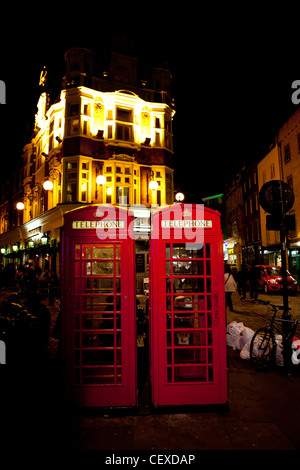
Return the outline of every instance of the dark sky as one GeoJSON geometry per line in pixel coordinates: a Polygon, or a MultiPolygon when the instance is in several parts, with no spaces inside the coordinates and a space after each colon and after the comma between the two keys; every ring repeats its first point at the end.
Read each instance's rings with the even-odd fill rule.
{"type": "Polygon", "coordinates": [[[88,21],[78,13],[76,20],[67,22],[57,13],[49,24],[40,24],[36,18],[31,22],[25,21],[12,28],[8,36],[0,38],[2,42],[0,79],[5,81],[7,94],[6,105],[0,107],[2,173],[14,167],[20,156],[22,147],[30,136],[34,120],[33,116],[39,93],[38,83],[40,71],[45,64],[48,68],[49,82],[54,94],[59,92],[61,79],[65,71],[64,54],[68,48],[80,46],[90,48],[100,55],[105,55],[112,48],[112,38],[117,36],[129,41],[145,63],[151,62],[155,65],[167,64],[173,75],[173,92],[175,99],[174,135],[176,180],[191,202],[201,202],[201,198],[224,191],[224,181],[239,170],[245,160],[250,161],[265,154],[279,127],[296,108],[291,101],[291,83],[300,77],[299,60],[290,60],[296,57],[297,43],[293,49],[293,40],[287,50],[273,33],[260,34],[256,24],[215,23],[213,16],[209,19],[195,15],[192,11],[187,13],[188,23],[178,9],[175,19],[158,15],[147,22],[142,13],[140,26],[136,21],[126,19],[117,23],[114,19],[106,23],[95,13],[95,18],[88,21]],[[17,33],[18,40],[14,41],[17,33]]]}

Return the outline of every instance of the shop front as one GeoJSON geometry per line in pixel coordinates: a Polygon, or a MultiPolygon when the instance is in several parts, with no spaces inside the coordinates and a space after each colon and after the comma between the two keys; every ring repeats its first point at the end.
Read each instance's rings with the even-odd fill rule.
{"type": "Polygon", "coordinates": [[[289,248],[289,268],[288,268],[293,277],[297,280],[299,287],[300,283],[300,242],[291,242],[289,248]]]}
{"type": "Polygon", "coordinates": [[[242,263],[242,252],[241,239],[238,237],[232,237],[232,238],[224,240],[223,247],[224,256],[224,260],[225,264],[229,265],[233,268],[236,268],[237,270],[241,267],[242,263]]]}

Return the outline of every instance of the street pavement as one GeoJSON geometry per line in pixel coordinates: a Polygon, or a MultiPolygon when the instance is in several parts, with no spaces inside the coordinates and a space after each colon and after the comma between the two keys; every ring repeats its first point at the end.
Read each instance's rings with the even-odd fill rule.
{"type": "MultiPolygon", "coordinates": [[[[139,452],[174,454],[184,451],[185,455],[209,452],[213,458],[219,458],[218,451],[252,451],[267,451],[273,456],[279,455],[273,451],[294,451],[300,449],[300,373],[296,370],[290,375],[279,367],[269,372],[257,372],[248,361],[240,358],[240,351],[227,347],[228,387],[228,405],[224,407],[202,407],[153,410],[149,398],[148,384],[144,387],[143,401],[137,409],[112,411],[96,410],[72,410],[64,405],[60,396],[61,391],[59,383],[59,363],[55,351],[56,340],[54,340],[51,358],[47,367],[29,381],[21,373],[10,388],[10,396],[5,396],[5,407],[2,400],[2,429],[4,436],[0,439],[5,450],[12,445],[14,449],[20,449],[22,445],[34,455],[35,451],[45,448],[46,456],[62,450],[70,456],[83,452],[85,456],[89,451],[98,452],[102,459],[123,455],[139,455],[139,452]]],[[[233,312],[227,311],[227,324],[233,321],[237,321],[254,330],[266,323],[266,307],[248,299],[241,303],[238,294],[233,294],[233,312]]],[[[292,314],[299,315],[300,295],[289,298],[292,314]]],[[[259,298],[282,304],[281,296],[268,296],[261,294],[259,298]]],[[[232,460],[231,465],[242,467],[247,463],[238,456],[236,461],[232,460]]],[[[57,309],[55,305],[50,309],[54,318],[57,314],[57,309]]],[[[254,463],[260,464],[260,454],[255,454],[254,463]]],[[[291,453],[289,464],[293,462],[298,453],[291,453]]]]}
{"type": "MultiPolygon", "coordinates": [[[[232,296],[233,304],[233,313],[227,307],[227,325],[233,321],[242,321],[246,327],[253,329],[255,331],[259,328],[267,324],[267,320],[271,318],[272,314],[271,309],[259,302],[260,300],[264,301],[268,301],[274,305],[283,306],[283,296],[280,294],[264,294],[259,292],[258,297],[258,301],[252,301],[247,291],[246,300],[241,302],[239,295],[235,292],[232,296]]],[[[292,295],[288,295],[288,306],[289,306],[292,319],[296,319],[300,321],[300,296],[299,292],[296,296],[292,295]]],[[[282,315],[282,311],[278,310],[277,315],[280,319],[282,315]]],[[[298,330],[300,333],[300,328],[298,330]]]]}

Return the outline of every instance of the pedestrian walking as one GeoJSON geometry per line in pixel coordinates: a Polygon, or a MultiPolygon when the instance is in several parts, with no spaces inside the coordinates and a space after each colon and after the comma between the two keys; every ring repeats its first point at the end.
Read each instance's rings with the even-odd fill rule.
{"type": "Polygon", "coordinates": [[[57,282],[57,276],[54,270],[50,269],[49,270],[47,274],[48,284],[48,290],[49,306],[53,306],[55,297],[56,296],[57,282]]]}
{"type": "Polygon", "coordinates": [[[250,289],[250,296],[253,301],[256,301],[258,297],[258,293],[260,274],[259,270],[255,265],[255,263],[252,263],[252,265],[249,270],[248,272],[248,276],[250,289]]]}
{"type": "Polygon", "coordinates": [[[242,301],[246,299],[247,285],[247,269],[245,265],[243,264],[237,274],[236,281],[237,279],[237,289],[240,296],[240,298],[242,301]]]}
{"type": "Polygon", "coordinates": [[[237,285],[233,276],[231,272],[231,270],[229,266],[228,265],[225,269],[224,279],[225,285],[225,293],[226,309],[228,306],[231,312],[233,311],[232,297],[232,293],[237,291],[237,285]]]}

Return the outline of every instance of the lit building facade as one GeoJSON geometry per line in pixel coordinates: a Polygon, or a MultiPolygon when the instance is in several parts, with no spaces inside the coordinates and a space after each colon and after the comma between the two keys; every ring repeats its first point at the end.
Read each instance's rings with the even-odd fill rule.
{"type": "MultiPolygon", "coordinates": [[[[281,265],[280,233],[279,231],[273,231],[267,230],[266,223],[266,217],[268,215],[260,205],[260,222],[261,230],[262,256],[263,264],[268,265],[281,265]]],[[[282,180],[278,145],[276,144],[270,150],[266,156],[259,161],[257,165],[258,183],[258,191],[260,191],[263,185],[268,182],[274,180],[282,180]]]]}
{"type": "MultiPolygon", "coordinates": [[[[108,67],[99,67],[91,50],[75,48],[65,53],[66,71],[59,97],[52,104],[47,89],[47,71],[43,69],[40,79],[41,92],[38,102],[32,140],[24,146],[21,180],[17,190],[9,193],[13,200],[11,211],[16,219],[14,224],[9,224],[4,215],[8,213],[6,199],[2,197],[0,246],[4,256],[12,252],[13,245],[20,254],[31,256],[29,248],[41,246],[41,239],[57,255],[65,212],[76,207],[92,203],[132,206],[145,209],[156,206],[174,203],[172,121],[175,112],[171,95],[171,73],[163,68],[152,69],[147,79],[139,71],[137,58],[112,53],[108,67]]],[[[58,271],[59,256],[50,261],[58,271]]],[[[146,224],[145,220],[141,218],[140,225],[146,224]]]]}
{"type": "Polygon", "coordinates": [[[243,228],[243,237],[244,243],[242,249],[242,259],[244,264],[252,265],[253,263],[260,264],[261,239],[260,218],[260,213],[258,199],[259,195],[258,188],[257,165],[256,160],[254,163],[246,165],[243,174],[241,183],[243,191],[244,217],[243,228]]]}
{"type": "Polygon", "coordinates": [[[242,171],[240,171],[227,186],[223,198],[224,204],[226,235],[228,237],[224,239],[224,262],[235,268],[239,269],[242,264],[242,247],[244,244],[243,236],[244,220],[243,193],[241,182],[242,176],[242,171]]]}
{"type": "Polygon", "coordinates": [[[300,153],[300,112],[299,107],[280,128],[278,134],[278,142],[282,179],[286,183],[293,189],[295,199],[293,207],[287,214],[295,216],[295,229],[289,231],[288,238],[289,270],[296,278],[300,283],[300,196],[300,163],[299,159],[300,153]]]}

